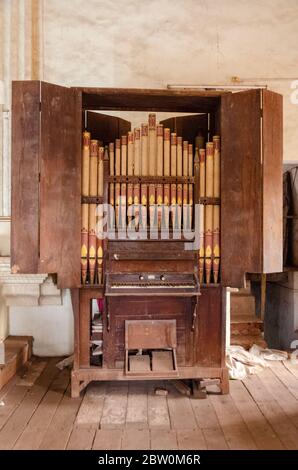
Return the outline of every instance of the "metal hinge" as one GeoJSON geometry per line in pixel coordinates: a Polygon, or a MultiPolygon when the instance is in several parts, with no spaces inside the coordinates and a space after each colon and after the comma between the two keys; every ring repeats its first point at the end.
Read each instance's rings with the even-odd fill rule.
{"type": "Polygon", "coordinates": [[[41,102],[39,102],[39,110],[41,113],[41,102]]]}

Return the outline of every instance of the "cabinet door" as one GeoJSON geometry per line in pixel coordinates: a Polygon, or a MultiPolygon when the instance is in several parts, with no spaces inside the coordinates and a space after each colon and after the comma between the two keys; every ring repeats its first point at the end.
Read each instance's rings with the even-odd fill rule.
{"type": "Polygon", "coordinates": [[[26,82],[13,82],[12,87],[12,138],[11,187],[11,260],[12,272],[18,273],[39,273],[39,154],[40,132],[40,81],[28,81],[26,82]]]}
{"type": "Polygon", "coordinates": [[[263,162],[263,250],[263,273],[280,272],[283,270],[283,171],[283,109],[282,96],[264,89],[262,96],[263,114],[262,124],[263,162]]]}
{"type": "Polygon", "coordinates": [[[222,155],[221,178],[221,242],[222,258],[221,273],[223,286],[240,287],[244,284],[245,273],[278,272],[282,270],[282,97],[278,94],[262,90],[251,90],[222,96],[221,115],[222,155]]]}
{"type": "Polygon", "coordinates": [[[80,286],[80,216],[81,160],[81,94],[75,90],[41,82],[13,82],[12,155],[12,263],[14,271],[26,273],[56,273],[58,277],[58,286],[62,288],[80,286]]]}
{"type": "Polygon", "coordinates": [[[85,125],[88,130],[91,134],[92,138],[98,139],[103,141],[104,145],[107,145],[111,142],[115,141],[115,139],[127,134],[131,129],[131,123],[125,120],[114,116],[106,115],[106,114],[87,111],[85,119],[86,119],[85,125]]]}
{"type": "Polygon", "coordinates": [[[195,115],[182,116],[170,118],[165,120],[161,121],[165,128],[167,127],[171,129],[171,132],[175,132],[185,140],[189,141],[190,143],[194,143],[199,131],[202,131],[206,139],[208,135],[208,114],[193,114],[195,115]]]}

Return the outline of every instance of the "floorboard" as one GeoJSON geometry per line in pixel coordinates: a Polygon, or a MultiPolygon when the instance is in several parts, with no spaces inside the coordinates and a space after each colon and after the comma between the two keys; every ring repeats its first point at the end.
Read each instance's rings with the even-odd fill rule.
{"type": "Polygon", "coordinates": [[[38,449],[49,450],[63,450],[67,448],[68,441],[72,432],[78,410],[82,401],[82,397],[76,398],[70,398],[70,388],[69,386],[61,401],[40,445],[38,449]]]}
{"type": "Polygon", "coordinates": [[[148,429],[124,429],[122,437],[122,450],[150,450],[150,433],[148,429]]]}
{"type": "Polygon", "coordinates": [[[42,373],[32,388],[28,389],[21,402],[10,417],[6,423],[2,428],[0,432],[0,449],[5,450],[12,449],[14,445],[24,431],[32,416],[42,400],[52,382],[59,372],[55,365],[55,360],[51,359],[42,373]]]}
{"type": "Polygon", "coordinates": [[[296,377],[286,368],[283,362],[278,362],[271,366],[272,373],[273,372],[278,379],[283,383],[290,393],[294,396],[297,401],[298,399],[298,381],[296,377]]]}
{"type": "Polygon", "coordinates": [[[288,369],[291,373],[293,375],[298,379],[298,364],[294,364],[290,361],[284,361],[283,364],[284,365],[286,369],[288,369]]]}
{"type": "Polygon", "coordinates": [[[167,399],[166,396],[155,395],[155,388],[166,388],[163,384],[150,381],[147,386],[148,388],[148,424],[150,429],[170,429],[170,419],[167,399]]]}
{"type": "Polygon", "coordinates": [[[236,407],[230,395],[214,395],[210,397],[225,437],[225,439],[230,449],[239,450],[252,450],[257,448],[255,443],[242,417],[236,407]]]}
{"type": "Polygon", "coordinates": [[[102,417],[100,425],[101,429],[116,429],[121,428],[125,426],[127,407],[128,384],[124,382],[119,383],[115,382],[110,382],[108,386],[107,391],[106,398],[104,404],[102,417]]]}
{"type": "Polygon", "coordinates": [[[197,429],[197,430],[178,429],[177,432],[177,441],[179,450],[206,450],[207,446],[202,430],[197,429]]]}
{"type": "Polygon", "coordinates": [[[209,395],[206,399],[192,399],[190,400],[198,426],[202,430],[207,446],[208,450],[220,450],[229,449],[225,439],[224,434],[218,420],[218,419],[209,395]]]}
{"type": "Polygon", "coordinates": [[[247,390],[241,381],[231,381],[230,386],[230,393],[235,405],[243,419],[259,449],[272,450],[272,449],[279,450],[285,448],[271,426],[268,422],[247,390]]]}
{"type": "Polygon", "coordinates": [[[150,449],[154,450],[251,449],[273,450],[298,449],[298,381],[297,366],[289,362],[273,363],[257,375],[252,375],[241,381],[230,381],[230,395],[208,394],[206,399],[197,399],[180,394],[170,381],[92,382],[79,398],[71,399],[70,394],[70,369],[58,370],[56,364],[60,358],[40,359],[33,357],[21,376],[15,376],[0,392],[0,449],[114,450],[150,449]],[[164,395],[156,395],[156,388],[164,389],[164,395]]]}
{"type": "Polygon", "coordinates": [[[139,429],[140,430],[148,428],[148,388],[146,384],[142,382],[130,382],[128,387],[128,399],[127,404],[126,423],[126,427],[139,429]]]}
{"type": "Polygon", "coordinates": [[[165,430],[157,429],[155,430],[151,430],[151,449],[154,450],[178,450],[178,445],[176,431],[174,430],[165,430]]]}
{"type": "Polygon", "coordinates": [[[286,449],[293,450],[298,448],[298,438],[297,429],[285,413],[279,404],[264,385],[259,376],[253,375],[244,379],[243,382],[252,397],[257,404],[262,413],[273,429],[286,449]]]}
{"type": "Polygon", "coordinates": [[[259,375],[260,379],[268,391],[278,403],[288,417],[296,427],[298,430],[298,401],[278,377],[274,374],[270,368],[267,368],[259,375]]]}
{"type": "Polygon", "coordinates": [[[182,395],[177,391],[173,385],[168,385],[169,393],[167,397],[171,426],[174,429],[197,429],[197,425],[194,413],[191,404],[189,397],[182,395]]]}
{"type": "Polygon", "coordinates": [[[44,396],[37,409],[31,418],[22,434],[14,446],[14,449],[19,450],[34,450],[38,448],[51,422],[57,408],[63,397],[69,383],[69,374],[67,370],[64,370],[57,376],[44,396]]]}
{"type": "Polygon", "coordinates": [[[98,430],[95,437],[93,445],[93,450],[120,450],[121,448],[122,432],[124,431],[121,429],[105,429],[101,430],[98,430]]]}

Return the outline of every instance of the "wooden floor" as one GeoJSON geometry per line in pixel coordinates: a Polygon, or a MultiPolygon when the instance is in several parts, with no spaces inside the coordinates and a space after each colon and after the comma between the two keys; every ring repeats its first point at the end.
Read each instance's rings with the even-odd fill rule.
{"type": "Polygon", "coordinates": [[[78,399],[70,399],[69,370],[60,371],[56,368],[57,358],[46,360],[34,358],[31,365],[22,378],[16,377],[0,391],[0,449],[95,449],[99,450],[116,449],[298,449],[298,366],[294,366],[289,363],[276,363],[258,375],[251,376],[243,381],[230,381],[230,396],[210,395],[204,400],[196,400],[180,395],[169,382],[162,384],[170,390],[167,397],[157,396],[153,393],[157,383],[118,383],[114,382],[90,384],[85,394],[78,399]]]}

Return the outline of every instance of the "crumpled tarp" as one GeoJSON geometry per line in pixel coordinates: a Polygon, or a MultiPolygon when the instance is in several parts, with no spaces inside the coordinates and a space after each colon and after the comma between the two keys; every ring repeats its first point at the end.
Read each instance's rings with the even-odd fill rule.
{"type": "Polygon", "coordinates": [[[264,368],[269,366],[268,361],[283,361],[288,359],[288,352],[272,349],[264,349],[254,344],[249,351],[245,350],[242,346],[230,346],[227,351],[226,362],[229,372],[230,379],[244,379],[248,375],[258,373],[264,368]]]}

